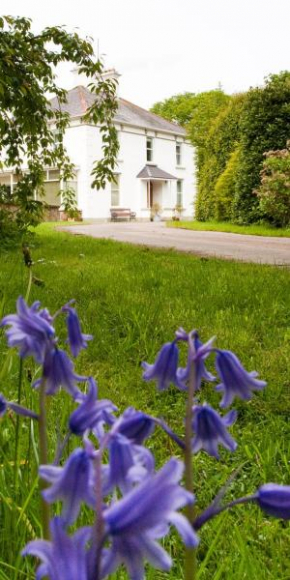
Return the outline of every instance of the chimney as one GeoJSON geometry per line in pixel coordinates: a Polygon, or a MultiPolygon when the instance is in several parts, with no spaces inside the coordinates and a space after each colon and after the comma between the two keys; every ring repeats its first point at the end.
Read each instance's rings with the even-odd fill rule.
{"type": "MultiPolygon", "coordinates": [[[[92,77],[88,77],[83,73],[78,74],[79,67],[76,66],[72,71],[73,77],[74,86],[82,86],[87,87],[90,82],[92,82],[92,77]]],[[[118,97],[118,80],[121,75],[113,68],[102,71],[104,72],[100,75],[103,80],[115,80],[116,82],[116,93],[118,97]]]]}

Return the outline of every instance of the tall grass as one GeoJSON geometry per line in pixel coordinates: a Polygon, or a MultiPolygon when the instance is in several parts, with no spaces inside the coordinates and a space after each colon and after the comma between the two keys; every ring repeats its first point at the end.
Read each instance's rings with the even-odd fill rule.
{"type": "MultiPolygon", "coordinates": [[[[171,251],[160,251],[120,244],[107,240],[95,240],[54,232],[47,226],[41,226],[31,249],[35,260],[44,258],[45,262],[34,267],[37,276],[45,281],[45,287],[32,286],[30,301],[38,299],[53,312],[72,297],[76,298],[78,311],[85,331],[94,334],[94,339],[78,359],[77,371],[93,375],[98,379],[100,397],[110,397],[121,410],[130,405],[165,418],[177,432],[182,432],[185,403],[185,396],[173,388],[164,393],[156,392],[155,385],[142,382],[140,365],[142,360],[152,361],[161,344],[171,339],[177,327],[199,328],[202,341],[216,334],[218,346],[235,351],[248,370],[257,369],[270,386],[247,404],[238,404],[239,418],[232,432],[239,445],[234,455],[222,451],[220,463],[202,453],[195,458],[195,490],[201,508],[205,507],[236,467],[242,466],[227,496],[232,497],[251,492],[265,480],[290,484],[290,272],[286,269],[197,258],[171,251]]],[[[198,552],[199,566],[198,580],[240,580],[254,578],[261,580],[285,580],[290,577],[289,545],[290,533],[289,525],[265,517],[254,507],[239,506],[229,514],[223,515],[204,527],[198,552]]],[[[20,550],[28,540],[40,534],[37,476],[38,446],[35,426],[26,420],[21,421],[19,428],[19,446],[16,485],[15,480],[15,437],[16,423],[14,417],[7,416],[1,421],[0,438],[0,580],[34,577],[34,563],[19,556],[20,550]]],[[[28,274],[23,265],[20,250],[2,253],[0,277],[0,314],[14,312],[17,296],[25,294],[28,274]]],[[[4,332],[0,329],[0,369],[1,389],[8,398],[16,400],[19,374],[19,360],[17,353],[7,350],[4,332]]],[[[49,418],[52,459],[58,436],[64,433],[71,404],[64,393],[50,403],[49,418]]],[[[182,546],[174,533],[167,544],[175,563],[170,574],[148,571],[148,579],[182,579],[182,546]]],[[[23,367],[22,404],[37,409],[37,395],[31,388],[31,380],[37,376],[38,368],[28,359],[23,367]]],[[[156,431],[150,442],[160,464],[177,451],[172,441],[156,431]]],[[[211,386],[206,386],[203,396],[209,403],[218,404],[219,398],[211,386]]],[[[118,580],[127,578],[125,572],[120,571],[113,577],[118,580]]]]}

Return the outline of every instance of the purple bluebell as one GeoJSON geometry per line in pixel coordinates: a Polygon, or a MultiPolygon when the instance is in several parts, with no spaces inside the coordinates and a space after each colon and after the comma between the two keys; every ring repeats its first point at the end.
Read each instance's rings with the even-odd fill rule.
{"type": "Polygon", "coordinates": [[[104,472],[105,473],[103,490],[105,495],[113,491],[117,487],[121,490],[123,494],[128,493],[136,483],[144,479],[154,471],[154,458],[150,451],[143,446],[134,444],[126,437],[116,432],[109,440],[108,446],[109,452],[109,463],[104,472]]]}
{"type": "Polygon", "coordinates": [[[53,485],[42,492],[44,498],[49,504],[59,500],[63,502],[62,515],[62,519],[65,525],[71,525],[76,519],[79,513],[80,508],[82,501],[94,509],[96,504],[95,489],[95,478],[94,459],[96,453],[91,443],[87,440],[85,449],[78,448],[73,451],[63,467],[58,467],[51,465],[41,465],[39,468],[39,476],[53,485]]]}
{"type": "Polygon", "coordinates": [[[124,412],[120,421],[118,421],[118,433],[125,436],[131,441],[140,446],[152,433],[154,429],[154,419],[148,415],[140,411],[136,411],[133,407],[128,407],[124,412]]]}
{"type": "Polygon", "coordinates": [[[103,560],[102,577],[113,573],[120,563],[124,563],[132,580],[142,580],[144,576],[144,560],[148,560],[154,567],[164,570],[169,570],[171,566],[171,559],[164,549],[158,544],[157,540],[168,534],[170,524],[174,525],[182,536],[184,543],[192,548],[198,544],[198,539],[192,527],[184,516],[176,511],[194,501],[194,496],[188,492],[178,484],[182,476],[183,470],[183,464],[172,457],[160,471],[148,478],[125,496],[103,512],[103,516],[106,534],[112,543],[103,560]]]}
{"type": "Polygon", "coordinates": [[[255,498],[260,508],[264,511],[269,515],[274,517],[283,519],[288,520],[290,519],[290,486],[287,486],[270,483],[266,483],[260,487],[255,495],[255,498]]]}
{"type": "Polygon", "coordinates": [[[192,441],[192,452],[197,453],[200,449],[204,449],[209,455],[219,458],[218,447],[220,443],[226,450],[235,451],[237,444],[228,432],[227,427],[231,426],[235,421],[237,417],[236,411],[231,411],[222,418],[210,405],[199,405],[194,407],[193,408],[193,414],[192,427],[195,435],[192,441]]]}
{"type": "Polygon", "coordinates": [[[69,426],[71,431],[76,435],[82,436],[86,430],[91,430],[99,439],[103,432],[103,422],[112,425],[115,419],[111,414],[118,409],[110,400],[105,399],[97,400],[98,393],[97,392],[97,386],[93,378],[91,376],[88,380],[89,384],[89,390],[87,395],[83,395],[79,397],[80,403],[79,407],[72,413],[69,419],[69,426]]]}
{"type": "Polygon", "coordinates": [[[73,307],[66,305],[62,310],[67,313],[67,318],[68,340],[71,352],[74,357],[77,357],[81,350],[87,347],[87,341],[92,340],[94,336],[87,334],[82,334],[81,329],[80,322],[76,311],[73,307]]]}
{"type": "Polygon", "coordinates": [[[43,363],[46,351],[54,336],[55,331],[51,323],[51,318],[47,310],[39,310],[40,302],[34,302],[30,308],[23,298],[19,297],[17,301],[17,314],[6,315],[1,322],[1,326],[8,325],[12,326],[6,332],[9,347],[18,347],[20,356],[24,358],[30,355],[34,357],[37,363],[41,364],[43,363]]]}
{"type": "MultiPolygon", "coordinates": [[[[203,379],[210,382],[215,381],[215,376],[206,369],[204,361],[212,351],[212,346],[215,338],[210,339],[208,342],[203,344],[199,339],[197,332],[193,331],[193,336],[189,338],[188,358],[186,368],[179,367],[177,370],[177,377],[181,388],[185,389],[187,388],[186,383],[188,382],[190,375],[190,369],[193,362],[195,366],[195,390],[199,390],[203,379]],[[191,346],[191,339],[192,341],[192,349],[191,346]]],[[[180,340],[184,340],[182,333],[183,329],[179,329],[176,336],[180,336],[180,340]]]]}
{"type": "Polygon", "coordinates": [[[248,400],[252,398],[252,391],[257,390],[262,390],[266,386],[266,382],[257,379],[258,373],[246,371],[237,357],[230,351],[216,349],[217,353],[215,363],[218,374],[222,382],[215,389],[224,393],[223,398],[220,404],[222,408],[230,406],[235,397],[245,400],[248,400]]]}
{"type": "Polygon", "coordinates": [[[3,417],[5,414],[8,408],[8,406],[7,401],[3,395],[4,394],[0,394],[0,417],[3,417]]]}
{"type": "Polygon", "coordinates": [[[36,576],[37,580],[47,577],[51,580],[89,580],[88,570],[86,545],[92,534],[92,529],[88,527],[81,528],[72,536],[68,536],[63,528],[63,523],[61,519],[56,517],[50,523],[51,531],[52,541],[42,540],[35,540],[28,543],[21,555],[33,555],[43,562],[37,569],[36,576]]]}
{"type": "Polygon", "coordinates": [[[0,417],[3,417],[7,410],[10,409],[19,415],[24,416],[29,418],[38,419],[39,417],[36,413],[16,403],[11,402],[6,400],[2,393],[0,393],[0,417]]]}
{"type": "Polygon", "coordinates": [[[171,382],[177,386],[178,386],[178,380],[176,375],[178,364],[179,351],[175,341],[169,342],[163,345],[156,358],[155,362],[151,365],[146,362],[142,362],[142,366],[145,371],[143,374],[143,379],[147,381],[156,380],[157,384],[159,390],[164,390],[168,388],[171,382]]]}
{"type": "Polygon", "coordinates": [[[45,382],[45,390],[47,395],[53,395],[62,387],[75,399],[81,397],[81,393],[76,384],[76,382],[84,382],[88,380],[88,377],[77,375],[74,371],[74,366],[65,351],[58,349],[56,346],[47,351],[43,366],[43,377],[34,382],[33,386],[37,388],[43,379],[45,382]]]}

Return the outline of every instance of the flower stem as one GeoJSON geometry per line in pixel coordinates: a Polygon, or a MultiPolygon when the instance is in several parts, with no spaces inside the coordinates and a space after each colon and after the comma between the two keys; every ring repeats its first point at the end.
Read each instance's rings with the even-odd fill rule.
{"type": "Polygon", "coordinates": [[[29,297],[31,289],[32,283],[33,274],[32,269],[33,268],[29,267],[29,274],[28,285],[25,297],[25,301],[28,302],[29,297]]]}
{"type": "MultiPolygon", "coordinates": [[[[193,361],[190,368],[190,373],[188,391],[188,396],[186,410],[185,433],[185,450],[184,454],[185,472],[185,486],[187,490],[192,493],[193,491],[192,453],[191,450],[192,426],[192,411],[196,380],[195,364],[193,361]]],[[[185,548],[185,574],[184,576],[185,580],[194,580],[196,576],[196,550],[193,548],[185,548]]],[[[195,518],[195,509],[193,504],[188,504],[186,508],[186,515],[190,523],[192,524],[195,518]]],[[[190,344],[188,348],[192,348],[190,344]]]]}
{"type": "Polygon", "coordinates": [[[104,540],[104,523],[102,513],[103,506],[102,493],[102,474],[101,470],[102,464],[102,449],[99,450],[95,459],[95,467],[96,481],[95,485],[96,497],[96,516],[94,525],[93,546],[94,551],[93,574],[93,580],[99,580],[100,574],[101,553],[104,540]]]}
{"type": "MultiPolygon", "coordinates": [[[[48,463],[48,458],[47,431],[46,408],[45,380],[43,377],[40,384],[39,397],[39,452],[40,464],[45,465],[48,463]]],[[[48,539],[50,538],[49,519],[49,506],[41,496],[41,512],[42,516],[43,538],[48,539]]],[[[44,480],[40,479],[40,491],[44,490],[48,484],[44,480]]]]}
{"type": "MultiPolygon", "coordinates": [[[[19,447],[19,443],[20,421],[20,417],[21,416],[17,415],[16,420],[15,446],[14,457],[14,487],[16,492],[18,485],[18,465],[19,447]]],[[[18,387],[17,402],[20,406],[21,400],[22,390],[23,368],[23,359],[20,357],[19,364],[18,387]]]]}
{"type": "Polygon", "coordinates": [[[218,515],[226,510],[231,509],[236,506],[239,505],[251,502],[256,500],[256,496],[255,494],[247,496],[234,500],[229,503],[222,506],[213,504],[197,517],[193,524],[194,529],[197,531],[206,523],[214,517],[218,515]]]}

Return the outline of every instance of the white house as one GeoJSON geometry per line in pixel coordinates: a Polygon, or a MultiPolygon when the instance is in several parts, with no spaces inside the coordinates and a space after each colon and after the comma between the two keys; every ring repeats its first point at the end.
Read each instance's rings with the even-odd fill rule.
{"type": "MultiPolygon", "coordinates": [[[[78,205],[84,219],[108,219],[112,208],[127,208],[136,213],[137,219],[149,219],[153,204],[158,204],[162,218],[171,217],[176,206],[183,206],[182,217],[188,218],[193,215],[193,201],[195,193],[195,184],[194,151],[187,139],[183,128],[141,108],[121,98],[118,98],[118,110],[115,116],[115,126],[117,130],[120,147],[116,172],[116,182],[108,183],[104,189],[98,191],[91,188],[91,173],[94,161],[102,156],[102,142],[98,127],[82,122],[82,117],[95,98],[85,86],[79,85],[68,92],[66,105],[62,105],[63,110],[69,113],[71,120],[64,137],[64,144],[75,169],[75,180],[68,185],[74,188],[78,205]]],[[[60,188],[59,171],[53,167],[46,170],[45,190],[46,194],[45,200],[51,205],[60,205],[61,201],[58,194],[60,188]]],[[[13,173],[6,172],[0,175],[0,183],[9,185],[12,193],[14,182],[13,173]]],[[[59,105],[55,99],[50,102],[56,109],[59,105]]]]}

